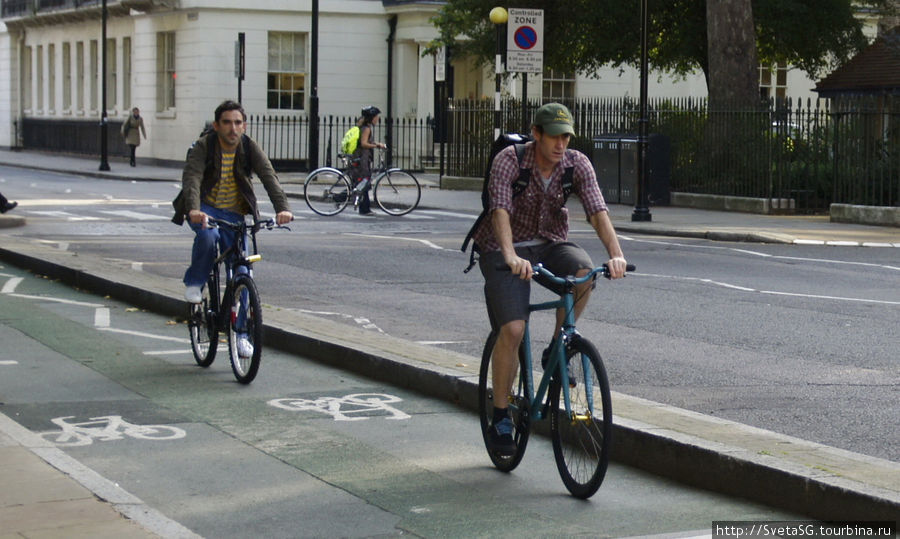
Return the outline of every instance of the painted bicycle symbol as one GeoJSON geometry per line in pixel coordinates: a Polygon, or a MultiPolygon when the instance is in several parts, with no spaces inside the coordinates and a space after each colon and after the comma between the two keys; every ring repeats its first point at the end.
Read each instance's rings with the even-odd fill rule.
{"type": "Polygon", "coordinates": [[[38,433],[42,438],[59,446],[80,446],[91,445],[94,439],[101,441],[110,441],[122,439],[126,436],[143,440],[172,440],[186,437],[186,432],[180,428],[164,425],[136,425],[128,422],[118,415],[94,417],[84,422],[68,422],[73,416],[56,417],[50,421],[60,427],[61,431],[49,431],[38,433]]]}
{"type": "Polygon", "coordinates": [[[314,400],[298,398],[285,398],[269,400],[268,404],[275,407],[292,411],[314,411],[332,415],[335,421],[354,421],[370,419],[372,412],[381,411],[389,415],[384,419],[393,420],[410,419],[409,415],[389,405],[389,403],[402,402],[401,398],[392,395],[371,393],[349,394],[343,397],[321,397],[314,400]]]}

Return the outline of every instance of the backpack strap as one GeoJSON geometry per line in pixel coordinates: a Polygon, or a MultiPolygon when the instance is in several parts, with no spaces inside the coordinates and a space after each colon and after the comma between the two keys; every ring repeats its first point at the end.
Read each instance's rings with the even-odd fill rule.
{"type": "MultiPolygon", "coordinates": [[[[525,191],[530,181],[532,174],[532,169],[521,166],[526,148],[526,144],[514,144],[517,160],[519,167],[519,175],[512,184],[512,197],[515,198],[525,191]]],[[[488,214],[489,198],[487,189],[489,179],[488,177],[483,185],[482,199],[484,208],[467,234],[464,240],[461,250],[465,252],[482,222],[488,214]]],[[[464,269],[464,273],[468,273],[474,266],[476,262],[475,255],[479,250],[477,244],[473,244],[473,246],[468,266],[464,269]]]]}

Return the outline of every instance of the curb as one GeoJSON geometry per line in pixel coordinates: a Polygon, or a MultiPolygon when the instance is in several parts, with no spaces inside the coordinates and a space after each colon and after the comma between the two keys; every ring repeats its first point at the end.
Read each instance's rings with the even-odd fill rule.
{"type": "MultiPolygon", "coordinates": [[[[745,498],[824,520],[900,520],[900,464],[841,450],[614,392],[614,460],[693,486],[745,498]],[[752,439],[752,448],[736,443],[752,439]],[[715,436],[701,438],[702,431],[715,436]]],[[[288,352],[304,349],[304,357],[440,398],[470,410],[477,410],[477,358],[351,327],[287,309],[268,309],[265,337],[268,346],[288,352]]],[[[0,259],[61,280],[70,285],[104,294],[165,315],[180,316],[187,312],[186,303],[180,298],[181,288],[174,280],[125,272],[117,268],[99,269],[85,266],[86,262],[67,252],[51,252],[45,248],[15,238],[14,245],[0,247],[0,259]]]]}

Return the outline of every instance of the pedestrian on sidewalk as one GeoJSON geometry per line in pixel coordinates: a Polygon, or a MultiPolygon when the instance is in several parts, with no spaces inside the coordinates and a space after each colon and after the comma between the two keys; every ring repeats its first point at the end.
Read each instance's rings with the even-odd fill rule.
{"type": "Polygon", "coordinates": [[[15,208],[19,204],[16,202],[11,202],[0,193],[0,213],[5,213],[15,208]]]}
{"type": "MultiPolygon", "coordinates": [[[[372,134],[374,125],[378,123],[381,110],[374,106],[366,106],[361,111],[361,116],[357,122],[360,132],[357,147],[353,154],[354,159],[359,161],[359,165],[351,168],[350,175],[354,185],[363,181],[370,181],[373,158],[373,148],[386,148],[386,144],[374,142],[372,134]]],[[[362,194],[358,209],[360,215],[372,215],[368,187],[362,194]]]]}
{"type": "Polygon", "coordinates": [[[121,132],[126,144],[130,147],[130,166],[136,167],[136,147],[140,145],[141,135],[142,133],[145,140],[147,137],[143,119],[140,115],[139,107],[134,107],[131,113],[122,125],[121,132]]]}

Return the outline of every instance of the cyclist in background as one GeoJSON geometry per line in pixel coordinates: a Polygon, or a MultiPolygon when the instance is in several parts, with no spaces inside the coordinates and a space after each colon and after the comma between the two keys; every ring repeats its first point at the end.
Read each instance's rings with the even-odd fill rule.
{"type": "MultiPolygon", "coordinates": [[[[259,210],[248,170],[257,174],[262,182],[276,211],[275,221],[278,225],[289,223],[293,218],[288,202],[269,159],[256,142],[245,135],[246,115],[241,105],[235,101],[227,100],[216,107],[213,126],[214,132],[197,139],[189,154],[182,176],[182,193],[176,201],[176,223],[181,224],[177,219],[186,215],[195,234],[191,263],[184,276],[185,298],[188,302],[199,303],[202,299],[201,291],[214,264],[217,242],[223,252],[235,243],[234,232],[226,228],[208,228],[207,222],[208,217],[241,223],[247,213],[259,220],[259,210]]],[[[252,347],[246,337],[238,335],[238,352],[243,358],[252,355],[252,347]]]]}
{"type": "MultiPolygon", "coordinates": [[[[607,263],[612,278],[619,278],[625,275],[626,262],[589,159],[583,153],[567,148],[574,131],[571,113],[561,103],[543,105],[535,114],[532,125],[533,142],[528,142],[520,166],[514,146],[509,146],[496,155],[492,164],[489,185],[489,219],[484,219],[473,237],[481,252],[479,265],[485,280],[485,295],[492,328],[498,335],[493,354],[494,413],[490,434],[492,449],[502,455],[515,455],[514,427],[507,410],[508,392],[518,364],[517,351],[523,338],[529,305],[532,264],[541,263],[556,275],[584,276],[595,266],[585,250],[568,241],[568,211],[565,207],[562,180],[566,169],[572,167],[573,190],[580,198],[589,221],[606,248],[610,259],[607,263]],[[531,178],[523,192],[514,198],[512,185],[519,178],[520,168],[532,168],[531,178]],[[508,266],[509,271],[499,271],[498,266],[508,266]]],[[[586,305],[593,285],[587,283],[576,289],[575,316],[579,315],[586,305]]],[[[558,314],[557,326],[562,322],[558,314]]]]}
{"type": "MultiPolygon", "coordinates": [[[[374,142],[372,134],[374,125],[378,123],[381,110],[374,106],[366,106],[361,111],[361,115],[357,123],[360,129],[360,134],[358,143],[353,155],[360,165],[351,168],[351,179],[355,184],[363,180],[371,181],[371,171],[373,160],[373,148],[386,148],[386,144],[374,142]]],[[[373,215],[370,206],[370,201],[368,189],[366,189],[361,198],[358,210],[360,215],[373,215]]]]}

